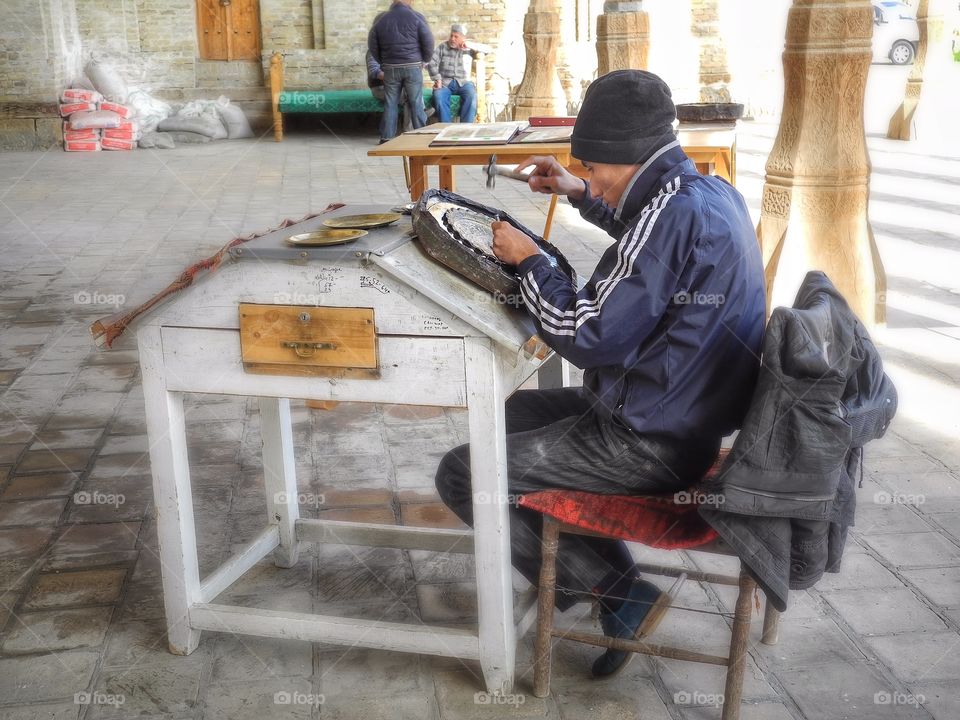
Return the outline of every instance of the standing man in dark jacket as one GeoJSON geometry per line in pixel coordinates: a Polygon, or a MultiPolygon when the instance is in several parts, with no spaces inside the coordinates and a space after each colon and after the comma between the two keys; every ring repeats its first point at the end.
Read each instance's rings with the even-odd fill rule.
{"type": "MultiPolygon", "coordinates": [[[[680,147],[672,127],[676,112],[669,89],[657,75],[626,69],[601,76],[588,89],[571,138],[571,153],[588,167],[589,181],[577,179],[550,157],[532,157],[517,167],[534,166],[528,185],[536,191],[566,195],[584,218],[607,231],[614,241],[604,252],[590,280],[579,290],[563,272],[551,266],[529,238],[505,222],[495,223],[493,249],[500,259],[517,268],[525,304],[541,336],[557,353],[585,371],[583,388],[516,392],[506,404],[508,487],[512,495],[552,488],[611,494],[668,493],[686,489],[703,475],[717,456],[721,438],[740,426],[756,381],[765,315],[764,275],[753,224],[742,196],[724,180],[701,175],[680,147]]],[[[623,542],[563,534],[559,544],[557,585],[574,592],[557,593],[557,607],[568,609],[579,595],[593,594],[600,602],[603,632],[612,637],[636,637],[648,612],[661,591],[642,579],[623,542]]],[[[473,507],[468,445],[450,451],[441,462],[436,479],[440,497],[466,522],[471,524],[473,507]]],[[[536,585],[541,559],[539,514],[511,507],[512,564],[536,585]]],[[[593,665],[593,675],[604,678],[620,670],[633,654],[608,649],[593,665]]]]}
{"type": "Polygon", "coordinates": [[[394,0],[389,10],[378,17],[368,34],[368,49],[373,59],[381,68],[379,75],[384,84],[385,99],[384,115],[381,126],[381,143],[394,137],[397,133],[397,120],[401,91],[406,91],[407,107],[414,128],[419,128],[426,124],[422,90],[423,80],[423,67],[431,58],[434,47],[433,36],[424,17],[410,8],[413,0],[394,0]]]}

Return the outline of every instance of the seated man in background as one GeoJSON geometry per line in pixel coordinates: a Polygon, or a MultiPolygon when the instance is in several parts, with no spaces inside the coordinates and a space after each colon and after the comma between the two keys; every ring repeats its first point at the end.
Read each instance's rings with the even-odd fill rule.
{"type": "Polygon", "coordinates": [[[452,24],[450,38],[437,46],[426,68],[433,82],[433,102],[440,122],[451,122],[450,98],[454,95],[460,95],[460,109],[459,116],[461,122],[475,122],[477,113],[477,86],[469,80],[470,62],[482,49],[466,41],[466,27],[461,24],[452,24]]]}

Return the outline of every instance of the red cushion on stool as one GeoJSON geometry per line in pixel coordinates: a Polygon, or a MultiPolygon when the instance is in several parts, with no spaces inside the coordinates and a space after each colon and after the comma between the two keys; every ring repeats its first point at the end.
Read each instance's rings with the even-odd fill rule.
{"type": "MultiPolygon", "coordinates": [[[[518,502],[519,506],[545,514],[563,523],[608,536],[663,549],[681,549],[697,547],[716,539],[717,533],[697,513],[696,492],[690,491],[692,502],[683,504],[676,503],[676,495],[660,496],[610,495],[568,490],[545,490],[522,495],[518,502]]],[[[724,457],[722,454],[704,477],[710,477],[718,471],[724,457]]]]}

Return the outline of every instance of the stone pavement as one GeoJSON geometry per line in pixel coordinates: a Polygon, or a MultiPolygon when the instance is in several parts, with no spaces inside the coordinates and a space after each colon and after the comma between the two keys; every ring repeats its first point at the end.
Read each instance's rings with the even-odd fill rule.
{"type": "MultiPolygon", "coordinates": [[[[177,658],[166,651],[141,391],[132,337],[110,352],[95,351],[86,327],[94,318],[137,303],[168,283],[183,267],[230,239],[321,208],[331,201],[395,203],[405,197],[399,161],[366,159],[372,128],[292,134],[280,145],[268,139],[126,154],[71,155],[59,152],[0,155],[0,718],[230,718],[474,718],[497,717],[718,719],[717,696],[723,689],[723,669],[640,657],[616,680],[598,684],[586,678],[595,649],[563,642],[555,650],[554,694],[543,701],[531,695],[530,635],[521,642],[514,705],[485,705],[477,665],[439,658],[206,633],[196,653],[177,658]]],[[[872,220],[889,272],[890,323],[877,337],[901,394],[901,411],[886,439],[870,444],[858,516],[840,575],[828,576],[812,591],[794,593],[777,647],[762,646],[754,627],[743,719],[960,718],[960,420],[959,157],[925,155],[912,146],[873,138],[872,220]]],[[[462,412],[344,404],[332,411],[313,411],[295,403],[295,435],[304,514],[336,519],[452,526],[458,523],[437,501],[431,475],[442,452],[465,439],[462,412]]],[[[466,556],[327,546],[305,552],[297,568],[282,571],[265,562],[224,593],[223,600],[258,606],[450,625],[474,621],[473,564],[466,556]]],[[[202,572],[207,572],[261,525],[263,509],[257,407],[251,400],[195,397],[187,405],[202,572]]],[[[672,611],[657,634],[659,642],[695,644],[709,653],[725,649],[732,592],[688,583],[680,604],[701,612],[672,611]]],[[[505,179],[489,194],[477,168],[459,172],[462,193],[508,209],[536,229],[542,226],[547,199],[505,179]]],[[[765,160],[776,128],[745,123],[739,147],[740,187],[757,214],[765,160]]],[[[562,204],[554,240],[581,271],[589,271],[608,240],[562,204]]],[[[733,566],[695,553],[658,553],[636,548],[636,556],[713,568],[733,566]]],[[[578,606],[562,621],[591,626],[587,606],[578,606]]]]}

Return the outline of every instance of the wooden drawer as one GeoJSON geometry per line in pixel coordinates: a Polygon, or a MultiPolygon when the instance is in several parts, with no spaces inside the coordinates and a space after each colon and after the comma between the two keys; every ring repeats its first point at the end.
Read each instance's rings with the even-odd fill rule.
{"type": "Polygon", "coordinates": [[[338,375],[379,376],[376,335],[373,309],[255,304],[242,302],[239,307],[239,320],[242,362],[247,372],[262,374],[301,375],[338,375]]]}

